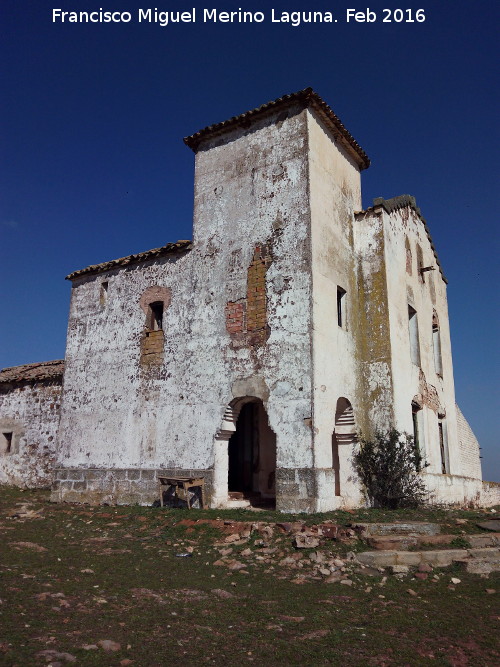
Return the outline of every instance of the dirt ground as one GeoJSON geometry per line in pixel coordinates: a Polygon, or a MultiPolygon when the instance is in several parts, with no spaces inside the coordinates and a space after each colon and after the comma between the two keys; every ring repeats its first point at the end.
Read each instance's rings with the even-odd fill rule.
{"type": "Polygon", "coordinates": [[[500,664],[499,600],[500,580],[497,572],[483,578],[455,568],[397,574],[360,567],[355,554],[367,547],[349,525],[358,521],[387,521],[404,518],[439,521],[445,529],[464,541],[468,533],[479,532],[475,524],[486,517],[484,511],[455,511],[437,510],[403,514],[365,510],[310,516],[284,516],[273,512],[211,511],[134,507],[96,507],[49,504],[47,492],[27,492],[0,487],[0,665],[24,667],[43,665],[121,666],[150,667],[178,663],[188,667],[202,664],[225,665],[412,665],[489,666],[500,664]],[[311,537],[313,546],[297,545],[296,531],[311,537]],[[331,527],[317,535],[317,525],[331,527]]]}

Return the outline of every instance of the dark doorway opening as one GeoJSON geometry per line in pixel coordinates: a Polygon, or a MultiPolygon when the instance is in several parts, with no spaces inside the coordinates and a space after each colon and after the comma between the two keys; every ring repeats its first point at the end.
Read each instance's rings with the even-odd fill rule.
{"type": "Polygon", "coordinates": [[[256,399],[245,403],[240,410],[236,425],[236,430],[229,440],[228,447],[228,488],[230,496],[243,497],[256,505],[273,503],[275,498],[276,440],[274,432],[270,428],[264,406],[260,400],[256,399]]]}
{"type": "Polygon", "coordinates": [[[253,485],[253,474],[256,461],[256,450],[258,446],[256,442],[256,403],[247,403],[242,408],[238,417],[236,431],[229,441],[229,466],[228,487],[230,492],[250,492],[254,490],[253,485]]]}

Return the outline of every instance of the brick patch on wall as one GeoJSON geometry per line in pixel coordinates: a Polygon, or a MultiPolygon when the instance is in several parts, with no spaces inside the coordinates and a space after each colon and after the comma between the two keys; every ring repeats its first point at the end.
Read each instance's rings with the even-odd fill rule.
{"type": "Polygon", "coordinates": [[[235,302],[228,302],[225,309],[226,323],[226,329],[231,336],[242,344],[255,346],[265,344],[269,334],[267,322],[266,277],[267,270],[272,260],[270,250],[267,244],[255,246],[252,260],[247,271],[247,291],[245,299],[235,302]]]}

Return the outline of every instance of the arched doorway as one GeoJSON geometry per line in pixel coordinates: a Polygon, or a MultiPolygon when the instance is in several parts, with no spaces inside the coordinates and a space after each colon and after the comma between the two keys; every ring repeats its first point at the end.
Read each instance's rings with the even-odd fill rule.
{"type": "Polygon", "coordinates": [[[231,405],[233,417],[234,430],[227,440],[227,486],[229,498],[242,498],[247,500],[253,505],[265,504],[269,505],[275,503],[276,436],[270,427],[266,411],[262,401],[254,396],[234,400],[231,405]]]}
{"type": "Polygon", "coordinates": [[[344,445],[353,445],[356,441],[356,429],[353,409],[351,404],[346,398],[342,397],[337,400],[335,419],[335,428],[332,437],[332,466],[334,470],[335,478],[335,496],[341,496],[343,483],[345,479],[349,464],[349,458],[352,448],[344,445]]]}

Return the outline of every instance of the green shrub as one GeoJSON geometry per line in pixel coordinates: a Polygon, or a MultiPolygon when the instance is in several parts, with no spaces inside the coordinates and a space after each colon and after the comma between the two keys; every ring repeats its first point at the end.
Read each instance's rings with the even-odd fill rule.
{"type": "Polygon", "coordinates": [[[360,448],[353,458],[355,468],[364,487],[367,496],[372,506],[391,509],[410,507],[414,508],[424,504],[426,497],[425,485],[419,473],[428,464],[423,461],[421,454],[410,435],[392,429],[384,433],[378,433],[371,439],[360,438],[360,448]]]}

